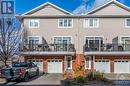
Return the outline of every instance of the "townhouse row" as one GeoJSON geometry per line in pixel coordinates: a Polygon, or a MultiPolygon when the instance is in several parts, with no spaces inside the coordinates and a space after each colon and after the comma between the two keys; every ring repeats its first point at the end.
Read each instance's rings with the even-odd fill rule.
{"type": "Polygon", "coordinates": [[[24,57],[26,61],[31,61],[38,65],[39,68],[41,72],[52,73],[63,73],[67,70],[71,70],[75,69],[79,65],[87,70],[90,70],[95,71],[93,70],[100,71],[106,73],[129,73],[130,71],[130,8],[124,5],[117,1],[111,1],[85,14],[81,15],[76,15],[69,12],[53,4],[48,2],[37,7],[23,14],[18,16],[18,17],[22,23],[24,33],[21,45],[21,53],[23,57],[24,57]],[[122,66],[123,70],[120,69],[122,66]]]}

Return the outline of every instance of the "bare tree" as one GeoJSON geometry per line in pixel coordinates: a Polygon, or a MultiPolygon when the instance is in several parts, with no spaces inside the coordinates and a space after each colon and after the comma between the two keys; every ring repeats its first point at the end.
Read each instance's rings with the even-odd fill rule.
{"type": "Polygon", "coordinates": [[[4,62],[5,65],[7,65],[7,60],[15,55],[18,55],[19,53],[19,45],[21,41],[21,38],[22,30],[20,22],[15,18],[0,18],[0,58],[2,62],[4,62]]]}

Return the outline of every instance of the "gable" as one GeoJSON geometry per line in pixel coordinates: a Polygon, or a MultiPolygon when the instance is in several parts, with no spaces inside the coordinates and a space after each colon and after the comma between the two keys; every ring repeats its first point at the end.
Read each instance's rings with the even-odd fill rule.
{"type": "Polygon", "coordinates": [[[93,15],[130,15],[130,9],[127,8],[123,5],[118,2],[114,3],[116,2],[113,2],[109,3],[102,7],[96,10],[94,10],[87,14],[90,15],[90,14],[93,15]]]}
{"type": "Polygon", "coordinates": [[[56,6],[56,5],[51,4],[51,3],[48,2],[35,8],[21,15],[32,15],[39,16],[46,15],[44,16],[55,15],[73,15],[71,13],[61,8],[56,6]]]}

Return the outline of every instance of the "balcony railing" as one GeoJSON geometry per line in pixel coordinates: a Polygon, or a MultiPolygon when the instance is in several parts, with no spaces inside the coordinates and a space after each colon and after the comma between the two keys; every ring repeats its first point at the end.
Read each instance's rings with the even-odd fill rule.
{"type": "Polygon", "coordinates": [[[37,51],[50,52],[64,52],[62,51],[69,52],[74,52],[75,51],[74,44],[34,44],[36,45],[28,44],[24,44],[26,45],[22,45],[20,49],[20,51],[24,52],[27,51],[37,51]]]}
{"type": "Polygon", "coordinates": [[[100,45],[96,44],[94,45],[90,44],[92,45],[86,45],[88,44],[84,45],[84,52],[97,52],[95,51],[99,52],[97,51],[107,52],[111,52],[116,51],[114,52],[118,51],[122,52],[126,51],[130,51],[130,44],[117,44],[108,43],[100,45]]]}

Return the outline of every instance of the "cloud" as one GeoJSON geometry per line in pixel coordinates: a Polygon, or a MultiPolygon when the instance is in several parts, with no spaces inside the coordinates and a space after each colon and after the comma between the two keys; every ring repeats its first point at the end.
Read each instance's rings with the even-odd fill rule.
{"type": "Polygon", "coordinates": [[[101,5],[102,5],[107,2],[111,0],[82,0],[82,1],[81,5],[76,8],[73,12],[75,14],[83,14],[101,5]]]}

